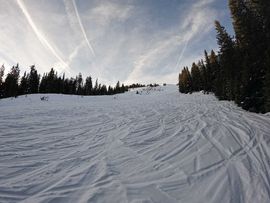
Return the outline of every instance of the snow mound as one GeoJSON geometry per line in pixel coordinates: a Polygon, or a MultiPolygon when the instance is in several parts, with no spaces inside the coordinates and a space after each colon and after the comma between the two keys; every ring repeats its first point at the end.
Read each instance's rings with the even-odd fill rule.
{"type": "Polygon", "coordinates": [[[154,89],[142,90],[142,94],[138,95],[133,91],[113,96],[101,96],[87,97],[51,94],[47,95],[38,94],[0,100],[0,202],[106,202],[110,203],[129,202],[151,202],[170,203],[181,202],[189,203],[213,202],[224,203],[231,202],[270,203],[270,149],[270,116],[245,112],[230,102],[218,101],[214,96],[197,93],[190,95],[179,94],[176,86],[168,85],[154,89]],[[46,100],[40,99],[47,96],[46,100]]]}

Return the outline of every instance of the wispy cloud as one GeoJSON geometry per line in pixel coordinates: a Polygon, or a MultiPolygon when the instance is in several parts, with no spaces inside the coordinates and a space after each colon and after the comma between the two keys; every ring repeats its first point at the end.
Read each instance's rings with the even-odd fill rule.
{"type": "Polygon", "coordinates": [[[95,56],[95,52],[92,45],[89,40],[87,36],[86,32],[81,20],[77,7],[75,0],[64,0],[65,7],[68,15],[71,27],[75,27],[74,26],[76,23],[76,21],[74,24],[74,19],[76,19],[77,23],[77,25],[78,24],[84,39],[85,39],[87,45],[92,55],[95,56]]]}
{"type": "Polygon", "coordinates": [[[103,1],[103,3],[97,5],[96,7],[89,9],[90,15],[88,15],[89,20],[91,20],[98,24],[102,26],[106,26],[110,24],[111,22],[116,21],[124,21],[131,16],[133,7],[132,5],[123,4],[109,1],[103,1]]]}
{"type": "MultiPolygon", "coordinates": [[[[158,68],[161,73],[163,68],[167,68],[167,66],[159,67],[159,63],[165,60],[164,59],[168,58],[168,55],[172,55],[172,53],[177,51],[179,47],[183,47],[182,48],[178,57],[177,57],[175,69],[171,69],[177,76],[176,71],[178,71],[183,64],[182,59],[187,48],[189,41],[194,39],[195,37],[199,38],[209,31],[213,26],[210,22],[217,14],[214,10],[207,6],[213,2],[213,0],[203,0],[205,1],[200,1],[189,9],[186,13],[189,13],[184,20],[179,22],[180,28],[174,27],[171,32],[171,36],[168,40],[168,36],[160,36],[159,42],[155,44],[148,50],[143,55],[139,56],[137,60],[134,61],[134,67],[126,81],[128,82],[132,81],[133,82],[137,81],[147,76],[148,82],[154,81],[155,73],[152,78],[149,76],[148,72],[153,72],[149,70],[158,68]]],[[[173,73],[168,71],[166,75],[160,76],[160,78],[166,78],[173,73]]],[[[171,61],[166,60],[168,64],[172,64],[171,61]]]]}
{"type": "Polygon", "coordinates": [[[46,38],[45,36],[37,27],[29,13],[22,0],[17,0],[17,3],[27,20],[29,24],[40,41],[44,47],[45,47],[50,50],[53,55],[58,59],[61,64],[61,65],[65,70],[70,71],[66,68],[69,68],[66,62],[64,61],[53,47],[46,38]]]}
{"type": "Polygon", "coordinates": [[[80,72],[85,76],[89,75],[109,84],[114,84],[119,80],[127,83],[138,82],[146,83],[151,82],[176,82],[178,73],[182,67],[201,57],[204,49],[216,48],[214,27],[212,22],[216,19],[223,20],[223,16],[226,12],[226,0],[181,0],[177,1],[159,0],[138,1],[134,0],[93,0],[89,1],[69,0],[56,1],[52,0],[45,1],[41,0],[16,0],[12,1],[0,0],[0,42],[1,46],[0,53],[0,64],[4,63],[12,65],[20,61],[22,71],[27,70],[30,64],[36,64],[40,73],[47,71],[52,67],[56,68],[58,72],[65,71],[69,77],[80,72]]]}

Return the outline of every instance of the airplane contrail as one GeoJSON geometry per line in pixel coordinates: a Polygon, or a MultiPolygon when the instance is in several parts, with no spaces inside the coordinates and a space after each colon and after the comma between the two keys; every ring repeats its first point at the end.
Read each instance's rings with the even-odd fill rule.
{"type": "Polygon", "coordinates": [[[190,38],[189,37],[186,41],[183,49],[179,56],[177,61],[176,68],[178,68],[180,64],[180,60],[181,61],[185,51],[189,42],[190,38]]]}
{"type": "MultiPolygon", "coordinates": [[[[44,47],[45,47],[49,50],[50,50],[53,55],[65,66],[63,69],[69,68],[68,64],[63,60],[52,46],[48,41],[41,31],[38,29],[36,25],[32,19],[32,18],[26,8],[22,0],[17,0],[17,3],[27,20],[29,24],[33,30],[37,37],[44,47]]],[[[68,70],[67,70],[68,72],[70,71],[68,70]]]]}
{"type": "Polygon", "coordinates": [[[95,53],[93,48],[90,42],[89,41],[84,28],[83,24],[82,24],[80,16],[78,12],[77,6],[75,0],[72,0],[72,2],[75,12],[77,18],[80,26],[80,28],[84,37],[88,47],[93,55],[94,57],[95,55],[95,53]]]}

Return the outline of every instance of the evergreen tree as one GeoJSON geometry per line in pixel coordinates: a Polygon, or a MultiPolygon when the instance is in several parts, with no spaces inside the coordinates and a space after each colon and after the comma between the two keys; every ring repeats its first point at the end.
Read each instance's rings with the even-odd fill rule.
{"type": "MultiPolygon", "coordinates": [[[[270,65],[267,66],[266,74],[264,90],[265,100],[265,110],[266,112],[270,112],[270,65]]],[[[270,64],[270,57],[269,57],[265,60],[267,60],[267,64],[270,64]]]]}
{"type": "MultiPolygon", "coordinates": [[[[270,69],[270,19],[270,11],[269,13],[270,5],[270,1],[268,0],[249,0],[249,4],[251,8],[255,12],[259,22],[261,22],[262,26],[263,34],[265,35],[265,39],[261,39],[263,44],[265,45],[264,56],[263,63],[264,61],[265,71],[265,80],[263,86],[264,84],[264,95],[265,107],[265,111],[270,111],[270,69]]],[[[260,56],[262,55],[260,51],[260,56]]]]}
{"type": "Polygon", "coordinates": [[[46,86],[45,93],[56,93],[55,80],[56,82],[57,75],[54,69],[52,67],[46,78],[47,82],[46,81],[46,86]]]}
{"type": "Polygon", "coordinates": [[[242,87],[240,90],[241,95],[240,98],[243,108],[248,110],[255,111],[264,111],[264,94],[263,89],[265,72],[266,68],[264,62],[264,55],[258,53],[264,53],[267,47],[265,42],[267,37],[265,36],[262,22],[256,13],[252,9],[250,6],[250,1],[244,0],[230,0],[229,4],[232,16],[234,29],[235,31],[237,44],[239,48],[240,56],[239,60],[241,60],[243,64],[240,64],[242,72],[242,77],[241,79],[242,87]]]}
{"type": "Polygon", "coordinates": [[[226,31],[224,27],[220,25],[219,21],[215,21],[215,23],[217,34],[217,42],[219,46],[220,50],[219,55],[220,53],[220,69],[221,67],[220,73],[220,77],[224,78],[219,82],[222,82],[222,87],[221,98],[232,100],[236,97],[235,96],[233,89],[235,80],[235,76],[236,68],[234,65],[234,43],[232,39],[226,31]]]}
{"type": "Polygon", "coordinates": [[[29,88],[30,90],[29,85],[29,76],[25,71],[24,74],[21,79],[19,87],[19,95],[21,95],[28,94],[29,92],[29,88]]]}
{"type": "Polygon", "coordinates": [[[4,81],[3,79],[5,68],[3,64],[0,69],[0,87],[2,85],[4,81]]]}
{"type": "Polygon", "coordinates": [[[192,83],[192,91],[200,91],[202,88],[201,75],[198,65],[197,66],[194,62],[192,65],[191,71],[192,83]]]}
{"type": "Polygon", "coordinates": [[[115,94],[116,94],[121,92],[120,82],[118,81],[115,87],[115,91],[114,89],[115,94]]]}
{"type": "Polygon", "coordinates": [[[85,81],[85,84],[84,89],[85,95],[91,95],[93,90],[93,87],[92,80],[91,76],[88,76],[85,81]]]}
{"type": "Polygon", "coordinates": [[[192,93],[192,79],[189,71],[187,67],[184,67],[180,75],[179,76],[179,89],[181,93],[192,93]]]}
{"type": "Polygon", "coordinates": [[[77,83],[76,79],[72,78],[70,78],[69,83],[69,88],[70,94],[76,94],[77,90],[77,83]]]}
{"type": "Polygon", "coordinates": [[[110,86],[109,85],[108,89],[107,93],[108,91],[108,95],[113,95],[114,93],[114,91],[112,87],[110,86]]]}
{"type": "Polygon", "coordinates": [[[47,83],[47,74],[44,73],[42,78],[41,79],[40,85],[39,88],[39,92],[42,93],[46,93],[47,83]]]}
{"type": "Polygon", "coordinates": [[[269,55],[270,47],[270,11],[269,13],[270,7],[270,1],[268,0],[250,0],[249,3],[249,4],[256,14],[256,16],[259,20],[260,23],[261,21],[263,32],[264,33],[267,40],[267,50],[269,55]]]}
{"type": "Polygon", "coordinates": [[[212,73],[212,68],[211,66],[209,57],[207,52],[205,49],[204,53],[205,57],[205,74],[204,72],[205,76],[205,91],[208,92],[212,91],[211,86],[212,88],[212,76],[211,76],[213,72],[212,73]]]}
{"type": "Polygon", "coordinates": [[[220,81],[221,81],[222,75],[220,73],[220,67],[218,59],[218,57],[212,49],[209,59],[210,63],[212,72],[211,73],[211,82],[212,80],[211,86],[211,90],[217,95],[221,96],[221,92],[222,88],[221,85],[222,85],[220,81]]]}
{"type": "Polygon", "coordinates": [[[64,78],[63,85],[63,93],[66,94],[70,94],[69,81],[69,80],[67,77],[65,80],[64,78]]]}
{"type": "Polygon", "coordinates": [[[64,93],[63,87],[64,79],[64,75],[60,76],[59,76],[55,78],[55,83],[54,81],[55,87],[55,93],[64,93]]]}
{"type": "Polygon", "coordinates": [[[102,85],[100,89],[100,95],[106,95],[107,93],[107,89],[106,85],[102,85]]]}
{"type": "Polygon", "coordinates": [[[123,92],[128,91],[128,87],[127,87],[123,84],[122,83],[121,89],[121,93],[125,93],[123,92]]]}
{"type": "Polygon", "coordinates": [[[3,64],[0,68],[0,97],[1,99],[4,95],[3,96],[4,92],[3,93],[4,90],[4,84],[3,86],[4,82],[4,79],[3,79],[5,68],[3,64]]]}
{"type": "Polygon", "coordinates": [[[125,84],[120,85],[120,82],[118,81],[115,88],[109,87],[108,89],[106,85],[99,84],[97,78],[94,87],[93,89],[92,79],[90,76],[86,78],[85,85],[83,82],[83,78],[80,72],[75,79],[71,77],[72,78],[65,78],[65,74],[58,76],[57,72],[52,68],[48,73],[44,73],[40,81],[40,76],[37,72],[34,65],[30,67],[30,73],[28,74],[25,72],[20,81],[20,84],[18,84],[19,78],[19,65],[12,67],[11,71],[8,74],[5,81],[3,81],[4,71],[4,65],[0,69],[0,98],[20,95],[24,94],[35,93],[61,93],[66,94],[89,95],[110,95],[118,93],[122,93],[128,90],[128,86],[123,85],[125,84]]]}
{"type": "Polygon", "coordinates": [[[4,83],[4,96],[7,97],[13,97],[18,95],[18,85],[19,77],[20,69],[19,71],[19,66],[17,63],[17,65],[12,67],[9,73],[8,73],[4,83]]]}
{"type": "Polygon", "coordinates": [[[99,88],[98,79],[96,79],[94,89],[93,88],[93,93],[94,95],[98,95],[99,93],[99,88]]]}
{"type": "Polygon", "coordinates": [[[37,70],[36,70],[34,65],[30,66],[29,82],[29,93],[31,94],[38,93],[39,83],[40,77],[37,72],[37,70]]]}
{"type": "Polygon", "coordinates": [[[96,95],[101,95],[101,91],[102,85],[100,83],[98,86],[98,92],[97,90],[98,94],[96,95]]]}
{"type": "MultiPolygon", "coordinates": [[[[202,60],[197,65],[201,74],[202,88],[205,92],[212,91],[220,99],[232,100],[245,109],[250,111],[261,112],[270,111],[270,11],[270,1],[266,0],[229,0],[229,5],[236,37],[235,40],[228,34],[223,26],[217,21],[215,23],[217,34],[217,42],[219,46],[219,52],[218,57],[212,50],[210,56],[205,50],[205,65],[202,60]]],[[[196,64],[193,64],[191,70],[191,81],[189,78],[188,68],[184,68],[179,76],[179,91],[186,93],[192,91],[198,91],[197,72],[196,64]],[[192,90],[190,90],[190,84],[192,84],[192,90]]]]}
{"type": "Polygon", "coordinates": [[[75,92],[79,95],[82,95],[83,93],[83,86],[82,88],[83,84],[83,80],[82,75],[80,72],[79,74],[76,78],[76,83],[77,81],[76,87],[77,85],[76,89],[77,87],[77,92],[75,92]]]}
{"type": "Polygon", "coordinates": [[[60,80],[61,85],[60,83],[61,87],[61,92],[59,92],[64,94],[64,84],[65,78],[65,74],[64,72],[61,79],[60,80]]]}
{"type": "Polygon", "coordinates": [[[204,60],[202,60],[198,62],[198,65],[201,77],[201,89],[205,91],[203,92],[208,92],[208,83],[207,70],[205,65],[203,61],[204,60]]]}

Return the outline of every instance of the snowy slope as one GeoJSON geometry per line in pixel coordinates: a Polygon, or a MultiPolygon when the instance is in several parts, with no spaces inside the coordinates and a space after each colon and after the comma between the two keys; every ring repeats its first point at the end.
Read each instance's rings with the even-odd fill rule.
{"type": "Polygon", "coordinates": [[[86,97],[61,95],[49,95],[49,101],[41,101],[39,95],[0,100],[0,202],[104,202],[113,203],[128,202],[137,203],[141,202],[173,203],[177,202],[190,203],[209,203],[214,202],[223,203],[238,203],[242,202],[251,203],[270,203],[270,116],[250,113],[244,111],[237,107],[233,103],[217,101],[213,96],[199,93],[191,95],[182,95],[177,92],[176,86],[168,86],[146,91],[141,91],[139,96],[134,91],[114,96],[86,97]]]}

